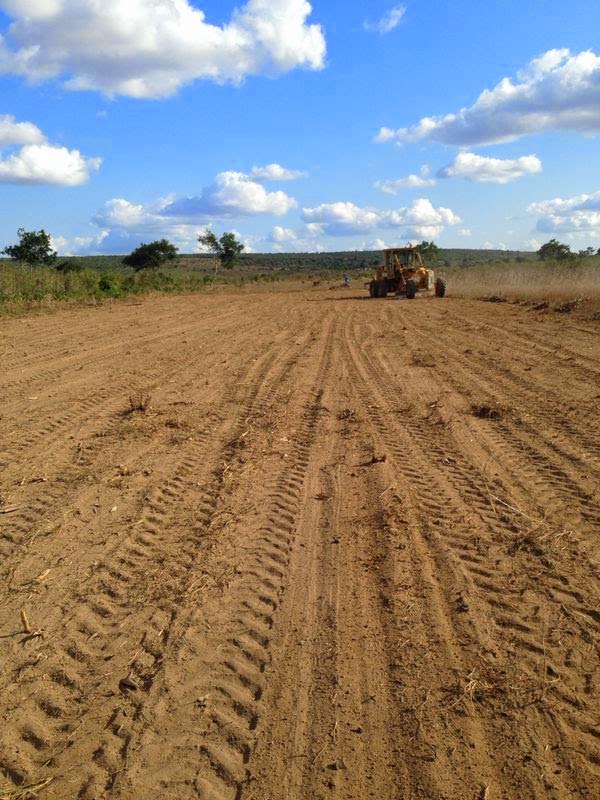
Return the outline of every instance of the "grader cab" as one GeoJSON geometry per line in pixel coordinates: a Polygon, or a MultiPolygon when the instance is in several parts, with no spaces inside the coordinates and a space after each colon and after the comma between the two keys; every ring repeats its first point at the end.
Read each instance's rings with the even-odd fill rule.
{"type": "Polygon", "coordinates": [[[397,296],[405,295],[407,299],[414,299],[418,291],[435,292],[436,297],[444,297],[446,290],[446,280],[442,277],[435,278],[434,270],[426,268],[419,248],[410,246],[402,248],[393,248],[384,250],[384,264],[378,267],[369,285],[370,297],[383,298],[392,293],[397,296]]]}

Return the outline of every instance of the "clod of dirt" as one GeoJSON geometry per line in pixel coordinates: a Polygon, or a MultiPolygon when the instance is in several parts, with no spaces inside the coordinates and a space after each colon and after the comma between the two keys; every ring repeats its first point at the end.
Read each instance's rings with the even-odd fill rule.
{"type": "Polygon", "coordinates": [[[559,313],[569,313],[575,308],[582,302],[582,298],[580,298],[575,300],[561,304],[555,308],[555,311],[559,313]]]}
{"type": "Polygon", "coordinates": [[[479,403],[473,403],[471,406],[472,415],[482,419],[501,420],[504,416],[505,410],[501,407],[495,404],[479,403]]]}
{"type": "Polygon", "coordinates": [[[357,416],[355,411],[349,408],[344,408],[337,414],[337,419],[341,421],[357,421],[357,416]]]}
{"type": "Polygon", "coordinates": [[[363,466],[371,466],[380,463],[385,463],[387,460],[387,455],[384,454],[380,455],[373,455],[370,461],[366,462],[363,466]]]}
{"type": "Polygon", "coordinates": [[[122,692],[128,692],[137,691],[140,687],[129,677],[121,679],[119,683],[119,687],[122,692]]]}
{"type": "Polygon", "coordinates": [[[430,368],[435,366],[436,362],[434,356],[430,353],[426,351],[417,350],[412,353],[411,358],[413,365],[422,367],[426,367],[430,368]]]}
{"type": "Polygon", "coordinates": [[[540,311],[545,310],[549,308],[549,303],[547,302],[542,302],[534,305],[533,308],[534,311],[540,311]]]}
{"type": "Polygon", "coordinates": [[[499,296],[495,295],[491,295],[489,296],[485,296],[481,298],[479,298],[483,301],[493,303],[504,303],[508,302],[506,298],[499,296]]]}
{"type": "Polygon", "coordinates": [[[464,597],[462,592],[459,592],[456,598],[455,606],[458,613],[465,613],[469,611],[469,605],[464,597]]]}

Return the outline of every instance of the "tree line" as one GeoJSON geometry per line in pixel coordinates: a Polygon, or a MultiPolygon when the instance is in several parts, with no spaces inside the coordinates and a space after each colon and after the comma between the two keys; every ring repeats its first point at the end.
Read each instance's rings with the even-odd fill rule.
{"type": "MultiPolygon", "coordinates": [[[[17,230],[18,243],[4,248],[2,254],[31,267],[40,266],[54,267],[60,271],[68,271],[76,267],[68,262],[57,264],[58,254],[52,244],[52,238],[44,229],[37,231],[29,231],[22,228],[17,230]]],[[[169,262],[174,261],[178,255],[178,248],[165,238],[147,243],[143,243],[122,259],[123,264],[132,268],[137,272],[146,269],[157,269],[169,262]]],[[[233,269],[239,256],[245,248],[232,232],[225,232],[219,238],[211,229],[207,229],[198,236],[198,242],[216,259],[216,263],[227,269],[233,269]]]]}
{"type": "MultiPolygon", "coordinates": [[[[1,252],[14,260],[32,267],[41,266],[55,267],[59,271],[66,272],[82,268],[72,262],[67,261],[58,263],[58,254],[52,245],[52,238],[45,230],[29,231],[21,228],[17,231],[18,243],[4,248],[1,252]]],[[[143,243],[122,259],[122,263],[137,272],[146,269],[155,270],[176,259],[179,255],[178,248],[165,238],[147,243],[143,243]]],[[[233,269],[245,247],[236,237],[233,232],[225,232],[219,237],[209,228],[198,235],[198,242],[215,260],[216,267],[220,266],[226,269],[233,269]]],[[[538,248],[537,255],[540,260],[548,262],[573,262],[596,255],[600,255],[600,250],[590,247],[574,252],[569,245],[553,239],[538,248]]],[[[440,257],[441,250],[434,242],[423,241],[417,247],[428,264],[434,265],[440,257]]],[[[365,259],[363,265],[366,269],[368,265],[365,259]]]]}

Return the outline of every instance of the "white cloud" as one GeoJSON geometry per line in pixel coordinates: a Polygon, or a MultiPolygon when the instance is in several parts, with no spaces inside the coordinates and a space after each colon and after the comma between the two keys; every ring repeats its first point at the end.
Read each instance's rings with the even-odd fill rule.
{"type": "MultiPolygon", "coordinates": [[[[83,253],[88,252],[127,253],[142,241],[166,237],[184,251],[190,252],[198,249],[197,238],[199,230],[216,220],[226,220],[262,214],[282,215],[295,206],[297,201],[282,192],[268,192],[263,185],[254,181],[246,174],[234,172],[224,172],[217,175],[213,183],[204,189],[198,196],[178,199],[172,194],[148,204],[135,203],[123,198],[114,198],[107,201],[91,220],[94,232],[91,236],[69,241],[69,247],[83,253]]],[[[300,239],[296,232],[277,225],[269,241],[285,241],[287,237],[300,239]]],[[[244,239],[240,237],[250,248],[262,239],[244,239]]],[[[320,230],[310,231],[307,225],[304,234],[308,237],[315,237],[320,230]]]]}
{"type": "Polygon", "coordinates": [[[392,8],[377,21],[373,22],[365,21],[363,24],[364,29],[370,32],[375,32],[383,35],[389,33],[397,28],[404,18],[406,11],[406,6],[400,5],[392,8]]]}
{"type": "Polygon", "coordinates": [[[296,232],[292,229],[279,226],[275,226],[272,231],[269,238],[272,242],[280,244],[291,242],[296,242],[298,238],[296,232]]]}
{"type": "Polygon", "coordinates": [[[307,173],[303,171],[287,169],[277,163],[274,163],[261,167],[256,166],[252,168],[250,175],[251,178],[257,181],[290,181],[305,177],[307,173]]]}
{"type": "Polygon", "coordinates": [[[486,241],[482,246],[482,249],[487,250],[491,250],[508,251],[508,247],[503,243],[494,243],[490,241],[486,241]]]}
{"type": "Polygon", "coordinates": [[[204,12],[186,0],[16,0],[0,0],[0,7],[13,19],[7,39],[0,41],[0,72],[24,75],[35,81],[62,78],[68,88],[78,90],[98,90],[110,95],[123,95],[139,98],[154,98],[172,95],[184,85],[198,79],[237,83],[252,75],[277,75],[299,67],[322,69],[327,45],[320,25],[306,23],[313,9],[306,0],[249,0],[235,11],[223,27],[206,23],[204,12]]]}
{"type": "Polygon", "coordinates": [[[152,215],[140,204],[134,204],[124,199],[118,198],[107,201],[102,209],[93,217],[93,222],[100,227],[109,228],[115,227],[128,228],[138,227],[141,224],[150,220],[152,215]]]}
{"type": "Polygon", "coordinates": [[[357,249],[361,251],[380,251],[388,248],[388,244],[384,240],[380,238],[375,238],[375,239],[364,241],[361,244],[357,249]]]}
{"type": "Polygon", "coordinates": [[[536,155],[525,156],[514,159],[503,159],[487,157],[468,152],[463,152],[458,154],[452,163],[439,170],[438,177],[443,178],[461,178],[472,182],[506,184],[521,177],[538,173],[542,171],[542,163],[536,155]]]}
{"type": "Polygon", "coordinates": [[[547,214],[567,216],[577,211],[600,211],[600,190],[590,194],[582,194],[568,199],[558,198],[531,204],[528,208],[529,213],[538,214],[547,214]]]}
{"type": "Polygon", "coordinates": [[[600,191],[588,195],[582,194],[568,199],[558,198],[531,204],[528,208],[528,212],[539,216],[536,227],[538,231],[546,233],[587,232],[596,237],[600,229],[600,191]]]}
{"type": "Polygon", "coordinates": [[[46,138],[40,129],[32,123],[26,122],[17,122],[13,115],[0,115],[0,147],[4,147],[8,145],[17,145],[40,144],[45,142],[46,138]]]}
{"type": "Polygon", "coordinates": [[[0,120],[0,145],[5,151],[0,156],[0,183],[23,184],[41,184],[71,186],[78,186],[88,182],[91,172],[98,170],[102,162],[101,158],[87,158],[78,151],[50,144],[41,130],[30,122],[17,122],[12,115],[1,115],[0,120]]]}
{"type": "Polygon", "coordinates": [[[263,240],[267,245],[271,245],[271,249],[276,252],[321,252],[325,249],[322,244],[316,242],[314,232],[311,233],[307,225],[299,229],[293,229],[280,226],[275,226],[267,237],[263,240]]]}
{"type": "Polygon", "coordinates": [[[317,238],[323,236],[325,232],[324,225],[317,223],[307,223],[304,228],[305,232],[305,235],[311,238],[317,238]]]}
{"type": "Polygon", "coordinates": [[[313,208],[304,208],[302,214],[303,220],[308,223],[315,223],[321,226],[323,231],[329,235],[341,236],[362,233],[367,233],[376,228],[381,222],[381,213],[373,209],[362,208],[350,202],[342,202],[326,203],[313,208]]]}
{"type": "Polygon", "coordinates": [[[462,147],[510,141],[526,135],[551,130],[568,130],[596,134],[600,132],[600,57],[590,50],[573,55],[568,49],[548,51],[532,61],[517,77],[516,82],[504,77],[494,89],[484,91],[473,105],[445,116],[423,117],[417,125],[401,129],[382,128],[376,138],[377,142],[395,141],[399,143],[429,140],[462,147]]]}
{"type": "Polygon", "coordinates": [[[463,228],[458,230],[458,235],[462,237],[468,238],[468,237],[472,236],[472,232],[469,228],[463,228]]]}
{"type": "Polygon", "coordinates": [[[336,236],[353,235],[372,232],[380,228],[404,228],[404,233],[407,238],[437,238],[443,231],[446,226],[460,224],[460,218],[450,209],[442,207],[435,208],[428,199],[418,198],[410,206],[390,211],[384,211],[371,208],[361,208],[350,202],[342,202],[323,204],[314,208],[303,208],[302,217],[306,222],[319,224],[327,235],[336,236]]]}
{"type": "Polygon", "coordinates": [[[77,150],[69,150],[65,147],[57,147],[45,144],[38,145],[25,145],[19,151],[0,160],[0,183],[29,184],[50,184],[68,186],[78,186],[87,182],[92,171],[98,170],[101,164],[101,158],[86,158],[77,150]]]}
{"type": "Polygon", "coordinates": [[[524,244],[524,250],[529,251],[537,252],[541,248],[542,244],[539,240],[534,238],[527,240],[524,244]]]}
{"type": "Polygon", "coordinates": [[[296,201],[282,191],[268,192],[264,186],[243,173],[229,171],[217,174],[213,184],[203,189],[201,195],[179,199],[166,206],[163,211],[163,216],[192,217],[235,217],[266,214],[284,215],[297,205],[296,201]]]}
{"type": "Polygon", "coordinates": [[[427,165],[423,165],[419,174],[411,174],[405,177],[399,179],[378,181],[374,184],[374,187],[385,193],[395,195],[399,193],[401,189],[407,189],[431,187],[435,185],[435,181],[429,177],[430,173],[430,169],[427,165]]]}

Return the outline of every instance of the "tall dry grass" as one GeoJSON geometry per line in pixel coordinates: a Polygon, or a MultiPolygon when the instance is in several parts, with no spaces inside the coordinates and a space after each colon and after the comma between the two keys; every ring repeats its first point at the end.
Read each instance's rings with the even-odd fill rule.
{"type": "Polygon", "coordinates": [[[464,268],[450,268],[445,271],[448,279],[449,289],[454,296],[471,297],[496,297],[512,300],[546,301],[551,304],[569,303],[578,300],[586,301],[600,311],[600,257],[591,257],[571,265],[539,262],[529,263],[505,263],[489,264],[464,268]]]}

